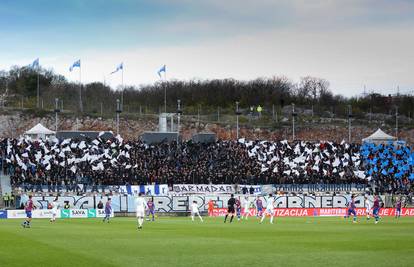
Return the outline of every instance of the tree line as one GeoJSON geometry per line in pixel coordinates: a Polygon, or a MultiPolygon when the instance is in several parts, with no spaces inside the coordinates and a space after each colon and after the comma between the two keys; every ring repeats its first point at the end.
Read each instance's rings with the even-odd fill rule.
{"type": "MultiPolygon", "coordinates": [[[[414,95],[385,95],[374,93],[348,98],[332,92],[329,82],[322,78],[308,76],[301,78],[297,84],[286,77],[275,76],[270,78],[258,78],[254,80],[244,81],[231,79],[195,80],[186,81],[174,80],[166,82],[158,82],[148,85],[125,87],[121,97],[121,90],[116,90],[100,82],[94,82],[82,85],[82,97],[85,114],[98,114],[102,112],[114,112],[116,108],[115,99],[123,99],[123,110],[131,112],[149,112],[156,113],[163,111],[165,91],[167,96],[167,112],[176,112],[177,99],[181,100],[184,113],[195,114],[201,106],[204,114],[215,112],[219,106],[223,113],[234,114],[236,100],[242,111],[247,112],[253,107],[262,106],[268,113],[272,107],[280,110],[284,107],[293,103],[298,107],[312,109],[315,114],[321,115],[327,112],[339,117],[348,115],[348,105],[352,105],[352,112],[354,116],[363,116],[368,113],[393,114],[398,106],[398,113],[412,117],[414,109],[414,95]]],[[[62,109],[80,113],[79,97],[80,85],[69,81],[63,76],[46,69],[35,70],[27,67],[14,66],[8,71],[0,71],[0,93],[4,106],[16,107],[23,106],[29,108],[36,108],[37,98],[37,86],[39,77],[40,96],[43,109],[53,109],[55,104],[55,98],[59,98],[62,109]]]]}

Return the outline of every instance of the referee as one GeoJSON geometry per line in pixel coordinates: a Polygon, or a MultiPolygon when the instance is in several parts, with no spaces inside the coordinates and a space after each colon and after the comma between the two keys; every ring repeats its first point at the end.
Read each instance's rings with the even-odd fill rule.
{"type": "Polygon", "coordinates": [[[233,194],[231,194],[231,198],[229,199],[227,205],[228,203],[227,215],[226,213],[224,223],[226,223],[227,218],[229,214],[231,215],[230,219],[230,223],[232,222],[234,217],[235,211],[235,210],[234,206],[236,201],[233,194]]]}

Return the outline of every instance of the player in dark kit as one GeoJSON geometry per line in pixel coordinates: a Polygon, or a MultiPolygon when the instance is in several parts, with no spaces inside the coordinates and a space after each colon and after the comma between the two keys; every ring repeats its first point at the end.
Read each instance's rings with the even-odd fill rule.
{"type": "Polygon", "coordinates": [[[255,216],[259,217],[262,217],[263,209],[263,204],[261,199],[259,198],[261,197],[257,197],[256,204],[255,203],[257,215],[255,216]]]}
{"type": "Polygon", "coordinates": [[[241,213],[241,203],[240,198],[239,196],[236,200],[236,204],[235,202],[236,208],[236,212],[238,220],[239,221],[240,221],[241,213]]]}
{"type": "Polygon", "coordinates": [[[400,218],[401,214],[401,210],[402,202],[401,197],[399,198],[398,199],[396,203],[396,207],[395,218],[400,218]]]}
{"type": "Polygon", "coordinates": [[[106,220],[108,224],[109,222],[110,216],[112,212],[111,199],[112,198],[108,198],[108,199],[105,206],[105,216],[103,220],[104,223],[106,220]]]}
{"type": "Polygon", "coordinates": [[[379,220],[380,204],[379,198],[378,195],[375,195],[374,199],[373,210],[373,215],[375,218],[375,224],[377,224],[379,220]]]}
{"type": "Polygon", "coordinates": [[[357,215],[356,211],[355,198],[353,194],[351,197],[351,201],[348,206],[348,209],[346,218],[349,218],[352,213],[353,215],[353,223],[356,223],[357,221],[357,215]]]}
{"type": "Polygon", "coordinates": [[[230,213],[231,215],[230,219],[230,223],[232,222],[234,217],[235,211],[235,206],[234,208],[236,201],[236,199],[235,199],[233,194],[231,194],[231,197],[228,201],[228,206],[227,215],[226,213],[224,223],[226,223],[227,218],[230,213]]]}
{"type": "Polygon", "coordinates": [[[152,215],[152,221],[154,221],[155,215],[155,207],[153,198],[151,198],[147,203],[148,208],[147,211],[147,219],[145,220],[149,221],[150,220],[149,216],[152,215]]]}
{"type": "Polygon", "coordinates": [[[35,207],[32,200],[32,196],[30,194],[29,199],[25,204],[26,220],[22,223],[22,227],[26,228],[30,228],[31,226],[32,215],[32,211],[35,207]]]}

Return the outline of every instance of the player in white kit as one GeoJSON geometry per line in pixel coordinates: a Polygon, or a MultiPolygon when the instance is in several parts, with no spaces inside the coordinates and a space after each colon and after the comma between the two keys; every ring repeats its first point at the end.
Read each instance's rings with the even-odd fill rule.
{"type": "Polygon", "coordinates": [[[193,222],[196,214],[200,219],[202,223],[203,221],[203,220],[201,216],[200,215],[197,203],[198,202],[194,201],[193,202],[191,205],[191,218],[193,222]]]}
{"type": "Polygon", "coordinates": [[[145,199],[142,195],[142,193],[139,193],[139,194],[135,201],[136,209],[136,213],[138,224],[138,229],[142,229],[142,227],[144,220],[145,215],[145,211],[147,208],[147,203],[145,199]]]}
{"type": "Polygon", "coordinates": [[[250,211],[250,207],[251,203],[249,199],[249,197],[245,197],[245,199],[243,201],[243,209],[242,220],[244,217],[247,221],[250,211]]]}
{"type": "Polygon", "coordinates": [[[371,209],[371,205],[369,201],[367,196],[365,196],[365,204],[366,212],[367,220],[371,219],[370,218],[371,209]]]}
{"type": "Polygon", "coordinates": [[[260,222],[261,223],[263,222],[267,214],[269,214],[271,216],[270,221],[271,224],[273,224],[274,212],[274,201],[275,201],[272,195],[273,194],[269,194],[269,197],[267,201],[267,204],[265,212],[263,214],[262,218],[260,222]]]}
{"type": "Polygon", "coordinates": [[[56,217],[59,211],[59,207],[58,198],[57,196],[51,204],[52,206],[52,219],[51,217],[50,222],[54,222],[56,221],[56,217]]]}

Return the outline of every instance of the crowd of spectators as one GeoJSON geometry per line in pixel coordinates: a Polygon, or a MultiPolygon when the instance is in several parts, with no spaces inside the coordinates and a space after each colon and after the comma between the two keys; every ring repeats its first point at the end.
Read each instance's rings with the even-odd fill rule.
{"type": "Polygon", "coordinates": [[[310,183],[328,183],[332,184],[355,183],[375,186],[388,191],[409,190],[413,184],[413,152],[410,147],[387,145],[378,146],[329,142],[248,141],[243,139],[236,141],[218,141],[210,144],[196,143],[190,141],[179,143],[164,143],[156,145],[147,145],[140,141],[124,141],[120,136],[106,141],[99,139],[85,141],[48,139],[50,140],[5,139],[0,142],[0,151],[3,172],[10,174],[12,186],[16,187],[27,184],[36,185],[73,185],[77,184],[98,185],[113,185],[162,183],[173,184],[301,184],[310,183]],[[399,165],[391,171],[396,159],[399,165]],[[380,169],[372,164],[385,167],[380,169]],[[386,150],[387,157],[383,157],[386,150]],[[382,171],[386,168],[387,172],[382,171]]]}
{"type": "Polygon", "coordinates": [[[219,141],[213,144],[201,144],[189,142],[185,142],[178,145],[174,143],[149,146],[140,141],[125,142],[119,137],[106,141],[98,139],[89,141],[64,140],[34,141],[22,139],[4,139],[1,143],[0,148],[3,159],[3,171],[11,176],[12,186],[18,186],[22,184],[67,185],[80,184],[103,185],[114,185],[160,183],[211,183],[215,184],[228,183],[239,183],[261,172],[254,159],[250,158],[242,145],[236,142],[226,141],[219,141]]]}
{"type": "Polygon", "coordinates": [[[405,145],[383,144],[376,145],[369,143],[363,143],[360,148],[360,152],[363,157],[366,174],[372,176],[380,188],[384,188],[387,191],[394,191],[399,188],[402,191],[408,191],[410,188],[414,180],[414,153],[410,147],[405,145]]]}

